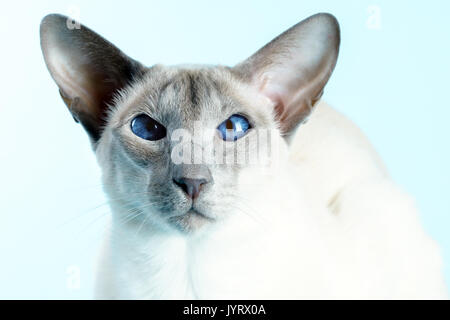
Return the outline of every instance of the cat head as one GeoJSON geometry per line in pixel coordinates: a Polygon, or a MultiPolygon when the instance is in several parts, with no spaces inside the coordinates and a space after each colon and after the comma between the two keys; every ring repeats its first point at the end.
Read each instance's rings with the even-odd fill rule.
{"type": "Polygon", "coordinates": [[[121,218],[131,223],[137,222],[172,230],[193,231],[223,219],[232,213],[246,195],[238,192],[241,178],[250,176],[256,165],[271,163],[282,154],[274,148],[289,143],[298,126],[306,119],[319,99],[336,63],[340,40],[339,27],[335,18],[328,14],[317,14],[295,25],[235,67],[215,66],[179,66],[171,67],[160,65],[148,67],[130,58],[109,42],[83,25],[74,26],[67,17],[53,14],[45,17],[41,24],[41,46],[47,66],[58,87],[61,96],[75,120],[81,124],[88,134],[102,170],[105,190],[121,218]]]}

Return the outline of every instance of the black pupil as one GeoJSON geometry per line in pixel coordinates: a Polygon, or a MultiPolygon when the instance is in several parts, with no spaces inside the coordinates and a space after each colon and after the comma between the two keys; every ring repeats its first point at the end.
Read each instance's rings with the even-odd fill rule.
{"type": "Polygon", "coordinates": [[[229,119],[228,119],[225,124],[227,130],[233,130],[233,122],[229,119]]]}

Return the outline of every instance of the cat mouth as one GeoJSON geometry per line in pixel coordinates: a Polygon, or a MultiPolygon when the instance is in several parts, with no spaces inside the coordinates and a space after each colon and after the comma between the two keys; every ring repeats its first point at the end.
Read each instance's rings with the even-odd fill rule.
{"type": "Polygon", "coordinates": [[[211,221],[211,222],[215,220],[215,219],[199,211],[193,207],[192,207],[184,214],[180,216],[193,216],[204,219],[211,221]]]}
{"type": "Polygon", "coordinates": [[[196,215],[202,218],[213,221],[214,219],[208,216],[193,208],[192,208],[185,214],[196,215]]]}
{"type": "Polygon", "coordinates": [[[215,219],[206,215],[199,211],[191,207],[188,211],[183,214],[178,215],[170,217],[169,221],[175,225],[180,229],[184,231],[191,232],[198,229],[206,224],[213,223],[215,219]]]}

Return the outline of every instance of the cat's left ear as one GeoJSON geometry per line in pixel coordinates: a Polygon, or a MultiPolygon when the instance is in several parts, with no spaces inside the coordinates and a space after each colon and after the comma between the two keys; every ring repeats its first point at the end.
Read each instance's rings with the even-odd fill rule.
{"type": "Polygon", "coordinates": [[[301,122],[307,117],[322,94],[325,86],[335,66],[338,55],[340,40],[340,32],[338,23],[335,17],[329,14],[321,13],[310,17],[295,25],[273,40],[245,61],[236,66],[232,69],[273,102],[279,123],[284,136],[290,137],[301,122]]]}

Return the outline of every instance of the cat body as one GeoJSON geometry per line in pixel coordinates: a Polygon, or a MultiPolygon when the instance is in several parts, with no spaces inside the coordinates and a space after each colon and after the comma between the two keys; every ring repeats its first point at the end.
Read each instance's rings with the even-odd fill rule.
{"type": "Polygon", "coordinates": [[[268,299],[425,299],[446,298],[446,292],[441,269],[442,265],[438,245],[423,232],[413,200],[391,181],[377,155],[359,129],[343,116],[324,103],[320,103],[308,122],[299,129],[283,169],[275,177],[268,175],[251,184],[252,198],[241,208],[229,208],[236,213],[225,222],[200,235],[187,236],[150,229],[137,232],[135,226],[113,225],[106,241],[98,271],[97,297],[104,299],[268,299]]]}
{"type": "Polygon", "coordinates": [[[349,120],[319,100],[337,61],[340,38],[337,20],[329,14],[317,14],[297,24],[237,66],[144,66],[128,57],[111,44],[84,26],[79,29],[68,29],[65,16],[48,15],[41,24],[41,43],[47,65],[59,88],[62,97],[76,121],[81,123],[88,133],[102,171],[104,189],[111,207],[111,222],[98,267],[96,297],[102,299],[368,299],[446,298],[446,290],[442,274],[442,263],[438,247],[423,231],[413,201],[391,181],[382,162],[360,130],[349,120]]]}

